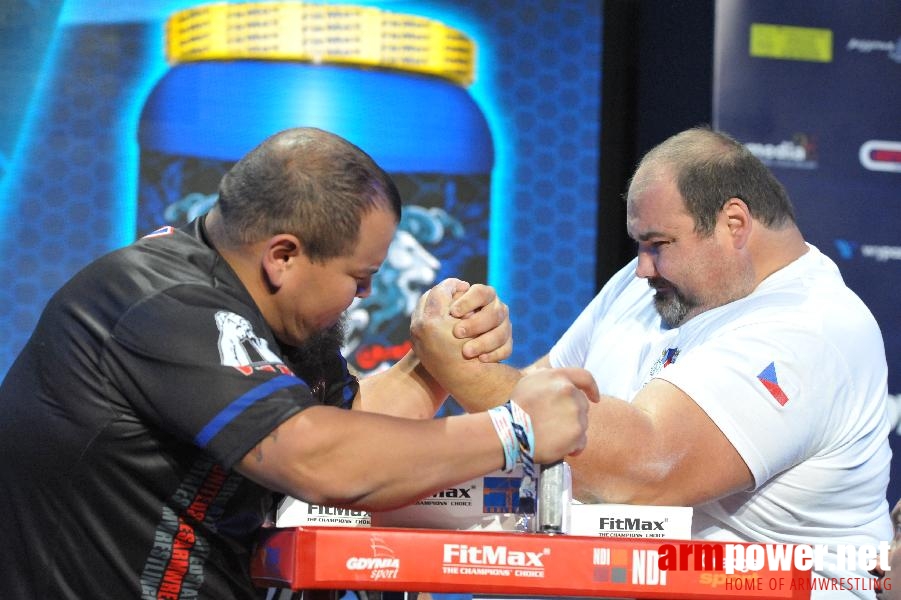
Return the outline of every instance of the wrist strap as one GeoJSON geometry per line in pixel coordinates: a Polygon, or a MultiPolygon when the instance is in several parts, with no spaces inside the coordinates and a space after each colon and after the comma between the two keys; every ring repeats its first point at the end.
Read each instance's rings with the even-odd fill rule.
{"type": "Polygon", "coordinates": [[[512,471],[516,465],[519,457],[519,447],[514,428],[512,415],[507,406],[508,403],[493,408],[488,411],[497,434],[502,444],[504,455],[504,464],[503,471],[508,473],[512,471]]]}
{"type": "Polygon", "coordinates": [[[518,442],[520,459],[523,467],[523,475],[519,491],[520,501],[520,512],[532,514],[536,511],[537,481],[535,475],[534,450],[535,445],[533,428],[529,414],[511,400],[507,403],[513,422],[513,429],[518,442]]]}
{"type": "Polygon", "coordinates": [[[535,476],[534,449],[535,445],[533,428],[529,414],[511,400],[507,402],[488,411],[504,452],[504,471],[510,473],[519,461],[523,466],[523,474],[519,491],[520,501],[520,512],[527,513],[534,513],[537,483],[535,476]]]}

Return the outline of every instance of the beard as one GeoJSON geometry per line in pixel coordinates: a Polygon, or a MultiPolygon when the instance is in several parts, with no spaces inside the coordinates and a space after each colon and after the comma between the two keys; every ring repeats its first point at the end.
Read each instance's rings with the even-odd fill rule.
{"type": "Polygon", "coordinates": [[[678,328],[699,305],[697,301],[686,296],[670,283],[662,278],[648,279],[648,285],[656,290],[653,300],[655,308],[660,316],[663,323],[670,328],[678,328]]]}
{"type": "Polygon", "coordinates": [[[315,380],[324,372],[326,363],[334,358],[335,354],[339,354],[345,342],[346,328],[346,319],[343,314],[334,325],[311,336],[299,346],[281,348],[284,355],[293,371],[302,377],[310,377],[315,380]]]}

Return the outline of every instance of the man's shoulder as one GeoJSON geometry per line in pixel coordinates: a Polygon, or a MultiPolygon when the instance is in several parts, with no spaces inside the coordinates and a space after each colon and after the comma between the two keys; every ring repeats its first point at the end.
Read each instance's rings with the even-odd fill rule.
{"type": "Polygon", "coordinates": [[[142,294],[158,293],[176,286],[192,285],[203,287],[226,284],[231,285],[232,276],[217,252],[188,230],[169,227],[165,227],[140,239],[97,260],[86,269],[93,279],[110,280],[142,294]]]}
{"type": "Polygon", "coordinates": [[[807,254],[763,283],[738,306],[739,310],[752,318],[779,323],[787,322],[808,327],[820,326],[825,328],[831,323],[850,322],[857,327],[869,322],[875,325],[875,320],[866,304],[846,285],[835,263],[815,249],[807,254]]]}
{"type": "Polygon", "coordinates": [[[143,312],[156,312],[160,317],[169,316],[181,306],[193,305],[212,307],[220,306],[232,310],[253,309],[252,299],[215,250],[187,232],[177,229],[167,228],[104,255],[85,267],[64,285],[54,296],[49,305],[50,310],[64,319],[66,314],[75,319],[111,329],[139,307],[154,305],[143,312]]]}

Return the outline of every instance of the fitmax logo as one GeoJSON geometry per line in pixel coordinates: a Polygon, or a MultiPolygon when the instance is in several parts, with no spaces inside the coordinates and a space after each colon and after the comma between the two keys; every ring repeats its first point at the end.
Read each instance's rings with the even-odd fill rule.
{"type": "Polygon", "coordinates": [[[618,518],[600,517],[599,522],[599,527],[602,531],[608,529],[618,531],[663,531],[663,525],[664,521],[659,521],[625,518],[618,518]]]}
{"type": "Polygon", "coordinates": [[[505,546],[471,546],[464,544],[445,544],[443,552],[443,563],[450,564],[486,565],[510,567],[531,567],[544,568],[542,557],[549,551],[538,552],[510,550],[505,546]]]}
{"type": "Polygon", "coordinates": [[[348,509],[338,508],[321,505],[310,504],[308,507],[308,514],[336,516],[361,517],[369,515],[365,511],[361,511],[348,509]]]}
{"type": "Polygon", "coordinates": [[[440,498],[471,499],[471,489],[461,488],[448,488],[433,495],[434,498],[440,498]]]}

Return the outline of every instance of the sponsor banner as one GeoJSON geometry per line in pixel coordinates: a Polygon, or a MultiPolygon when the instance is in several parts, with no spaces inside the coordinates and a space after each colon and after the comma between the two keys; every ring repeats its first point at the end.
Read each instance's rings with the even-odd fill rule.
{"type": "Polygon", "coordinates": [[[287,497],[278,505],[276,520],[276,527],[291,527],[312,525],[358,527],[369,527],[371,523],[371,516],[369,512],[308,503],[292,497],[287,497]]]}
{"type": "Polygon", "coordinates": [[[728,598],[736,600],[758,598],[809,599],[812,582],[809,566],[792,560],[767,560],[765,556],[783,556],[784,546],[711,542],[691,543],[665,540],[605,538],[546,534],[379,528],[310,527],[271,530],[252,560],[252,574],[257,584],[302,589],[359,589],[484,594],[502,594],[508,597],[531,596],[601,596],[639,598],[728,598]],[[754,564],[735,565],[735,557],[755,557],[754,564]],[[726,573],[726,557],[730,557],[732,573],[726,573]]]}
{"type": "Polygon", "coordinates": [[[522,477],[522,470],[519,466],[510,473],[497,471],[443,490],[414,504],[391,511],[372,513],[372,525],[379,527],[408,527],[461,530],[510,531],[522,530],[530,522],[519,514],[519,493],[522,477]]]}
{"type": "Polygon", "coordinates": [[[692,507],[656,506],[613,504],[584,504],[574,503],[570,508],[571,518],[570,533],[574,535],[622,538],[643,538],[690,539],[693,511],[692,507]]]}
{"type": "Polygon", "coordinates": [[[497,471],[442,490],[411,505],[394,510],[372,513],[309,503],[290,497],[284,498],[278,506],[275,523],[276,527],[292,527],[312,525],[357,527],[377,526],[469,530],[510,531],[521,529],[522,517],[519,513],[519,492],[522,476],[521,466],[508,473],[497,471]]]}

